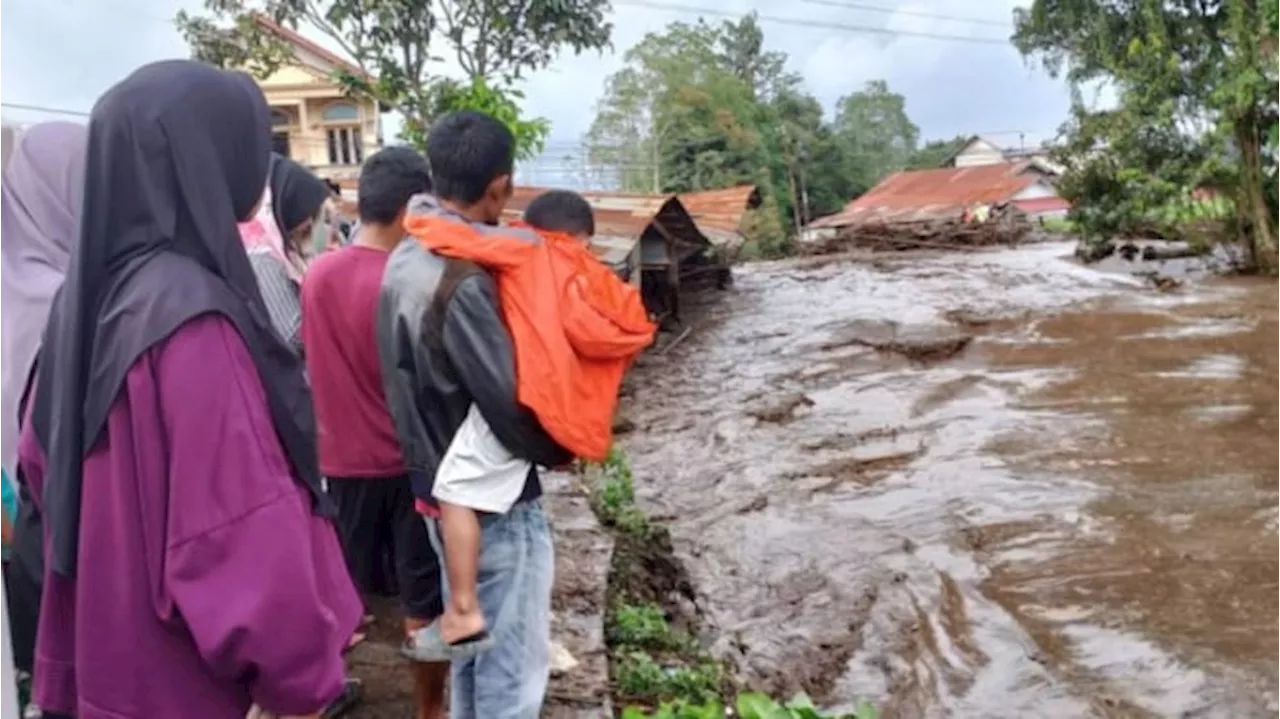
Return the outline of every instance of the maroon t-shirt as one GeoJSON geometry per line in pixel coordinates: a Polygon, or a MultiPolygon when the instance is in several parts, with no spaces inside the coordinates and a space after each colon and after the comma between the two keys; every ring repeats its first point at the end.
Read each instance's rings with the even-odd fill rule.
{"type": "Polygon", "coordinates": [[[384,393],[376,337],[380,285],[389,252],[354,244],[320,255],[309,268],[301,289],[303,347],[316,410],[320,467],[324,476],[342,478],[398,476],[407,471],[384,393]]]}

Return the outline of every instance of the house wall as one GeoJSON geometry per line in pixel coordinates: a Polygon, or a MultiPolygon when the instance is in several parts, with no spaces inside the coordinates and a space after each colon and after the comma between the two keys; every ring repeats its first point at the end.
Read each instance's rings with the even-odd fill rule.
{"type": "Polygon", "coordinates": [[[278,136],[287,136],[289,157],[312,168],[321,176],[336,180],[358,176],[360,161],[377,151],[381,145],[381,118],[376,102],[355,100],[344,96],[340,87],[329,78],[329,72],[319,59],[310,58],[304,51],[299,50],[299,64],[283,67],[259,83],[273,112],[273,132],[278,136]],[[334,138],[346,143],[348,150],[330,155],[330,133],[341,133],[334,138]],[[358,145],[359,152],[352,151],[358,145]]]}
{"type": "Polygon", "coordinates": [[[1010,199],[1014,201],[1056,197],[1058,196],[1056,189],[1051,185],[1043,180],[1038,180],[1017,193],[1010,199]]]}
{"type": "Polygon", "coordinates": [[[805,227],[800,232],[797,237],[798,242],[802,244],[814,243],[832,238],[838,233],[839,228],[835,227],[805,227]]]}
{"type": "Polygon", "coordinates": [[[977,139],[972,141],[955,156],[952,164],[956,167],[963,167],[1003,163],[1007,161],[1001,149],[982,139],[977,139]]]}

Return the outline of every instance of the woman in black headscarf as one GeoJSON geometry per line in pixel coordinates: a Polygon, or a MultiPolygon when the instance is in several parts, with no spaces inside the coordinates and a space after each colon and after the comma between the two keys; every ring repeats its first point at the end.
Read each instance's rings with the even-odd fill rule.
{"type": "Polygon", "coordinates": [[[106,93],[91,112],[80,228],[63,287],[53,304],[37,371],[31,414],[19,443],[19,461],[45,521],[47,567],[37,644],[35,700],[47,713],[89,716],[241,719],[253,703],[276,715],[316,713],[343,691],[342,649],[357,625],[361,607],[348,578],[320,486],[310,399],[298,359],[273,332],[236,223],[253,215],[267,181],[270,140],[268,107],[250,78],[188,61],[166,61],[142,67],[106,93]]]}
{"type": "Polygon", "coordinates": [[[305,267],[304,256],[324,204],[331,194],[328,185],[304,166],[288,158],[273,153],[271,157],[268,189],[264,194],[261,208],[254,219],[240,225],[240,235],[249,255],[250,261],[273,326],[281,338],[296,352],[301,354],[301,312],[299,296],[301,279],[305,267]]]}

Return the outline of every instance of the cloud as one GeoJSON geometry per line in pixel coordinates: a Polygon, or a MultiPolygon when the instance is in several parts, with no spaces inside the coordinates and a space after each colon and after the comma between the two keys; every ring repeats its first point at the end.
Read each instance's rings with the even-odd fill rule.
{"type": "MultiPolygon", "coordinates": [[[[590,125],[607,77],[621,67],[625,49],[673,21],[696,22],[698,12],[656,9],[653,5],[698,6],[733,15],[756,8],[764,15],[814,24],[804,27],[761,19],[767,48],[787,53],[790,69],[803,75],[809,88],[832,112],[838,99],[876,78],[906,97],[908,111],[926,139],[981,132],[1000,133],[992,139],[1004,144],[1018,144],[1020,130],[1028,143],[1049,137],[1066,116],[1068,97],[1066,86],[1027,64],[1007,42],[988,44],[893,34],[912,33],[1003,39],[1011,33],[1011,9],[1026,0],[953,0],[945,4],[921,0],[796,0],[786,3],[745,0],[617,0],[612,18],[615,27],[612,51],[563,56],[524,83],[526,112],[550,119],[553,131],[543,166],[559,168],[590,125]],[[976,23],[930,17],[939,15],[983,20],[976,23]],[[885,31],[859,33],[855,26],[885,31]]],[[[0,71],[5,103],[21,103],[87,111],[99,94],[139,65],[157,59],[187,56],[187,49],[169,20],[178,8],[200,11],[201,0],[182,0],[160,6],[140,0],[5,0],[4,22],[0,29],[0,71]]],[[[48,118],[47,114],[4,108],[5,118],[26,122],[48,118]]],[[[706,19],[715,24],[726,18],[708,13],[706,19]]],[[[456,72],[452,62],[441,69],[456,72]]]]}

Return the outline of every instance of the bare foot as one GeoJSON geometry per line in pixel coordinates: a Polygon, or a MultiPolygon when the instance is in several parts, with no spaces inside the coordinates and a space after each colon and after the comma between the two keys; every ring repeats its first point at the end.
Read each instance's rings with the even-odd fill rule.
{"type": "Polygon", "coordinates": [[[459,612],[452,607],[448,607],[438,620],[441,638],[448,644],[455,644],[462,640],[470,638],[484,631],[486,627],[485,618],[478,608],[470,612],[459,612]]]}

